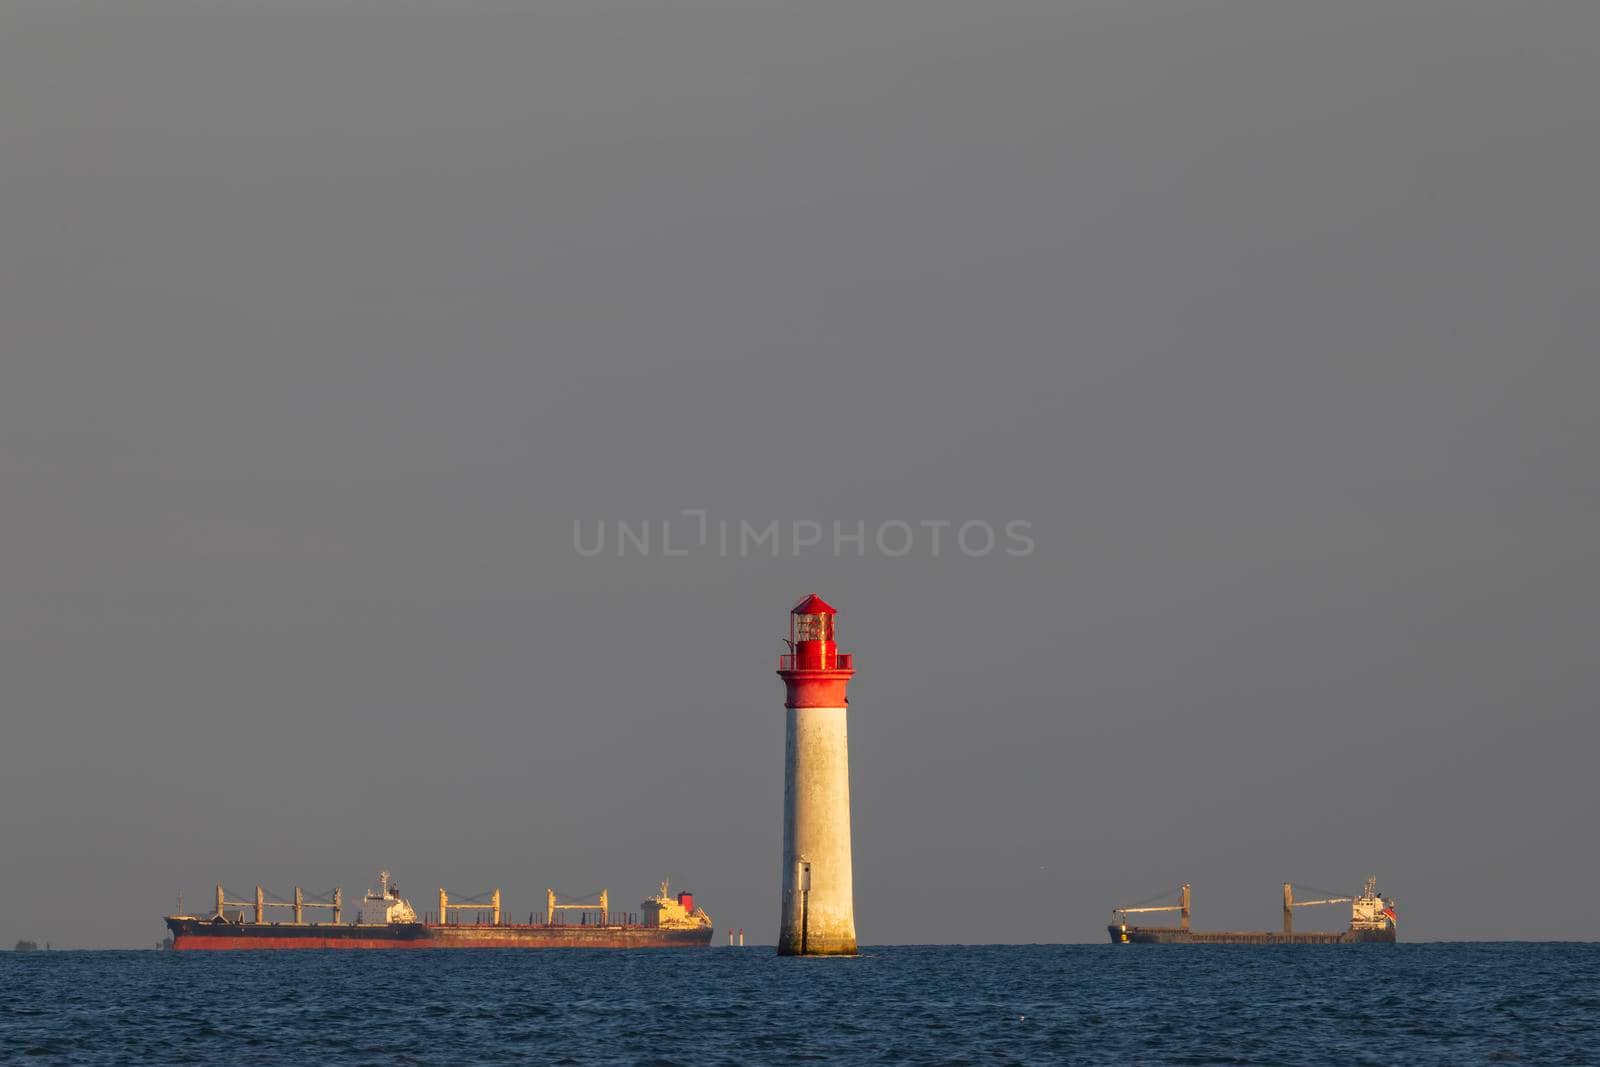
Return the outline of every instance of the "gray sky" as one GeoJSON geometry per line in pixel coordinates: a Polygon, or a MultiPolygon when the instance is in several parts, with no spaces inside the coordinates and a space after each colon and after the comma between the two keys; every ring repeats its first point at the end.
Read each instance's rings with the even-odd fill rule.
{"type": "Polygon", "coordinates": [[[1095,940],[1113,904],[1191,880],[1200,927],[1272,926],[1281,880],[1348,888],[1372,871],[1400,902],[1402,938],[1595,938],[1596,694],[1599,222],[1600,6],[1582,3],[301,3],[9,3],[0,13],[0,942],[148,946],[180,889],[202,907],[211,885],[361,889],[386,865],[412,899],[503,886],[511,912],[533,911],[547,886],[635,901],[664,874],[694,891],[718,922],[770,943],[778,915],[783,710],[774,663],[790,602],[814,588],[839,606],[842,643],[859,655],[851,715],[858,926],[863,942],[1095,940]],[[735,523],[867,523],[868,551],[691,552],[581,556],[572,526],[677,519],[686,507],[735,523]],[[920,520],[1031,522],[1032,554],[932,552],[920,520]],[[923,536],[903,558],[879,553],[870,532],[898,519],[923,536]]]}

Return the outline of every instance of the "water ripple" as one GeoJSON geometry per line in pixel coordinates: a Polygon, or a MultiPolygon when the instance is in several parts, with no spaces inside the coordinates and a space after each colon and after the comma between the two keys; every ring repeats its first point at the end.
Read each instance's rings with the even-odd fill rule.
{"type": "Polygon", "coordinates": [[[510,1063],[746,1064],[777,1061],[887,1063],[1437,1064],[1467,1062],[1594,1063],[1600,1053],[1600,946],[1584,944],[1404,944],[1396,946],[1029,946],[876,948],[853,960],[778,960],[769,949],[614,952],[423,951],[183,954],[146,952],[0,953],[0,1062],[405,1064],[510,1063]]]}

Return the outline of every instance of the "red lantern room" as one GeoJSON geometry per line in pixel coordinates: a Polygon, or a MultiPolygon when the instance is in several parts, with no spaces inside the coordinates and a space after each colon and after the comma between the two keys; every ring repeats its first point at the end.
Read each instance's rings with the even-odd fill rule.
{"type": "Polygon", "coordinates": [[[788,707],[843,707],[847,705],[845,691],[848,680],[853,674],[853,657],[849,654],[839,654],[834,638],[836,610],[819,596],[812,592],[790,610],[789,654],[781,656],[778,672],[787,684],[789,692],[788,707]]]}
{"type": "Polygon", "coordinates": [[[807,596],[790,611],[790,646],[793,652],[794,667],[798,669],[830,669],[837,666],[837,645],[833,638],[835,609],[814,593],[807,596]]]}

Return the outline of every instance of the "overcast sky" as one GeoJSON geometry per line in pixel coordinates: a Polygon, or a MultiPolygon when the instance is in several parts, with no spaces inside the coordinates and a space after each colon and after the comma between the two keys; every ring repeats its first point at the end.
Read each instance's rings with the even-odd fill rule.
{"type": "Polygon", "coordinates": [[[862,943],[1100,940],[1111,906],[1192,881],[1198,927],[1273,927],[1282,880],[1348,890],[1371,872],[1399,902],[1401,938],[1596,938],[1597,658],[1600,6],[1587,3],[388,3],[9,1],[0,6],[0,945],[151,946],[178,894],[204,909],[213,886],[361,890],[386,866],[415,903],[500,886],[514,915],[540,908],[545,887],[633,902],[668,875],[727,926],[771,944],[779,908],[784,690],[773,672],[789,605],[812,589],[838,605],[841,644],[858,655],[850,715],[857,916],[862,943]],[[650,549],[615,541],[616,523],[651,523],[650,549]],[[739,533],[777,520],[778,537],[743,551],[739,533]]]}

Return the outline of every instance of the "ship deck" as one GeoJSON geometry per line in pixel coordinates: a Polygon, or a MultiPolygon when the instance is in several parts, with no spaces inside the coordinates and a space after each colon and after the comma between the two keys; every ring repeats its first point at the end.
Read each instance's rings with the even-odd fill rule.
{"type": "Polygon", "coordinates": [[[1395,943],[1394,930],[1364,930],[1285,932],[1279,931],[1187,931],[1172,927],[1141,927],[1112,925],[1107,928],[1112,943],[1158,944],[1315,945],[1328,944],[1395,943]]]}

